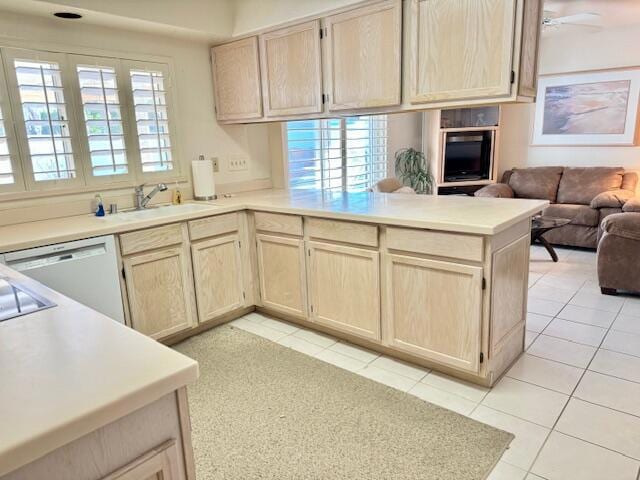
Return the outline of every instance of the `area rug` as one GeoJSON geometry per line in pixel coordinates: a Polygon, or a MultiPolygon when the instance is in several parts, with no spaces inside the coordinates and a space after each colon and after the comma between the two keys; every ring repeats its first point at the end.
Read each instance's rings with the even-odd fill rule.
{"type": "Polygon", "coordinates": [[[484,480],[512,440],[512,435],[424,401],[231,326],[222,326],[186,340],[174,348],[199,362],[200,378],[188,391],[191,414],[197,480],[230,479],[385,479],[484,480]]]}

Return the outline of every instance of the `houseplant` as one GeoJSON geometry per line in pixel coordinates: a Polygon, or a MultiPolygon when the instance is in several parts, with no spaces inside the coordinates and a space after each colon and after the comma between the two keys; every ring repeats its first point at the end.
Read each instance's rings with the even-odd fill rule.
{"type": "Polygon", "coordinates": [[[433,176],[429,170],[429,166],[426,158],[423,153],[412,148],[407,148],[396,151],[395,155],[395,172],[397,177],[406,185],[411,187],[419,194],[428,194],[432,193],[433,187],[433,176]]]}

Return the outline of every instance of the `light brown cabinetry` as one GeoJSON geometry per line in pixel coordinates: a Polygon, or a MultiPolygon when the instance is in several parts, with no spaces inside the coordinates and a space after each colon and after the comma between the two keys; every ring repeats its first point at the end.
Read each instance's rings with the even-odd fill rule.
{"type": "Polygon", "coordinates": [[[260,290],[261,302],[263,306],[272,310],[299,317],[306,317],[307,313],[306,284],[304,243],[302,239],[262,234],[256,234],[258,271],[260,280],[260,290]]]}
{"type": "Polygon", "coordinates": [[[101,480],[180,480],[178,465],[178,452],[177,445],[175,440],[171,440],[161,445],[110,475],[101,480]]]}
{"type": "Polygon", "coordinates": [[[319,34],[320,24],[318,19],[295,26],[269,32],[260,36],[260,53],[262,76],[262,86],[265,115],[269,117],[287,115],[318,113],[322,111],[321,51],[319,34]]]}
{"type": "Polygon", "coordinates": [[[212,48],[212,65],[217,119],[224,121],[229,121],[257,119],[262,117],[262,102],[258,45],[257,36],[244,39],[218,46],[212,48]]]}
{"type": "Polygon", "coordinates": [[[391,347],[444,365],[471,372],[478,372],[480,360],[482,313],[482,267],[387,253],[385,262],[386,274],[387,336],[386,341],[391,347]]]}
{"type": "Polygon", "coordinates": [[[379,252],[361,248],[309,241],[308,246],[309,257],[308,284],[310,299],[310,320],[363,338],[380,340],[380,297],[379,252]]]}
{"type": "Polygon", "coordinates": [[[193,280],[188,244],[188,237],[185,223],[164,226],[121,235],[120,240],[123,257],[123,266],[132,327],[156,340],[191,328],[195,323],[193,280]]]}
{"type": "Polygon", "coordinates": [[[193,263],[195,287],[199,322],[211,320],[228,312],[241,308],[244,304],[244,291],[242,273],[241,245],[239,235],[236,233],[211,239],[196,242],[191,245],[193,263]]]}
{"type": "Polygon", "coordinates": [[[399,105],[401,101],[401,44],[402,2],[398,0],[390,0],[334,15],[326,18],[327,40],[327,79],[330,110],[341,110],[399,105]]]}
{"type": "Polygon", "coordinates": [[[511,94],[511,79],[514,54],[514,38],[517,0],[410,0],[412,24],[410,34],[410,87],[409,98],[412,104],[489,97],[505,97],[511,94]]]}

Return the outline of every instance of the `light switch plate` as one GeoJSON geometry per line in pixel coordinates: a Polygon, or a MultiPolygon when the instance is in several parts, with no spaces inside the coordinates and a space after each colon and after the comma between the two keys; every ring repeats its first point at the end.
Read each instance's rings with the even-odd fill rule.
{"type": "Polygon", "coordinates": [[[228,162],[228,171],[243,171],[248,170],[248,159],[246,156],[238,154],[229,155],[228,162]]]}
{"type": "Polygon", "coordinates": [[[211,159],[213,166],[213,171],[215,172],[219,172],[219,162],[217,157],[213,157],[209,158],[211,159]]]}

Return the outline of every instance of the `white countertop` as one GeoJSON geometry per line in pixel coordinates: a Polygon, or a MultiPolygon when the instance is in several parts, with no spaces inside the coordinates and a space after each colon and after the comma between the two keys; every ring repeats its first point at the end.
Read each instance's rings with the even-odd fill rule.
{"type": "Polygon", "coordinates": [[[174,222],[246,209],[304,215],[418,228],[486,235],[493,235],[526,218],[530,217],[543,209],[549,202],[541,200],[480,198],[452,196],[431,196],[402,194],[293,192],[282,190],[264,190],[201,203],[199,209],[149,210],[142,219],[128,212],[100,218],[90,215],[75,216],[0,227],[0,252],[4,252],[102,235],[118,233],[174,222]]]}
{"type": "Polygon", "coordinates": [[[115,321],[57,293],[0,264],[0,275],[16,279],[36,293],[54,302],[57,306],[0,323],[0,476],[32,461],[63,445],[118,419],[196,380],[199,368],[195,361],[115,321]]]}

